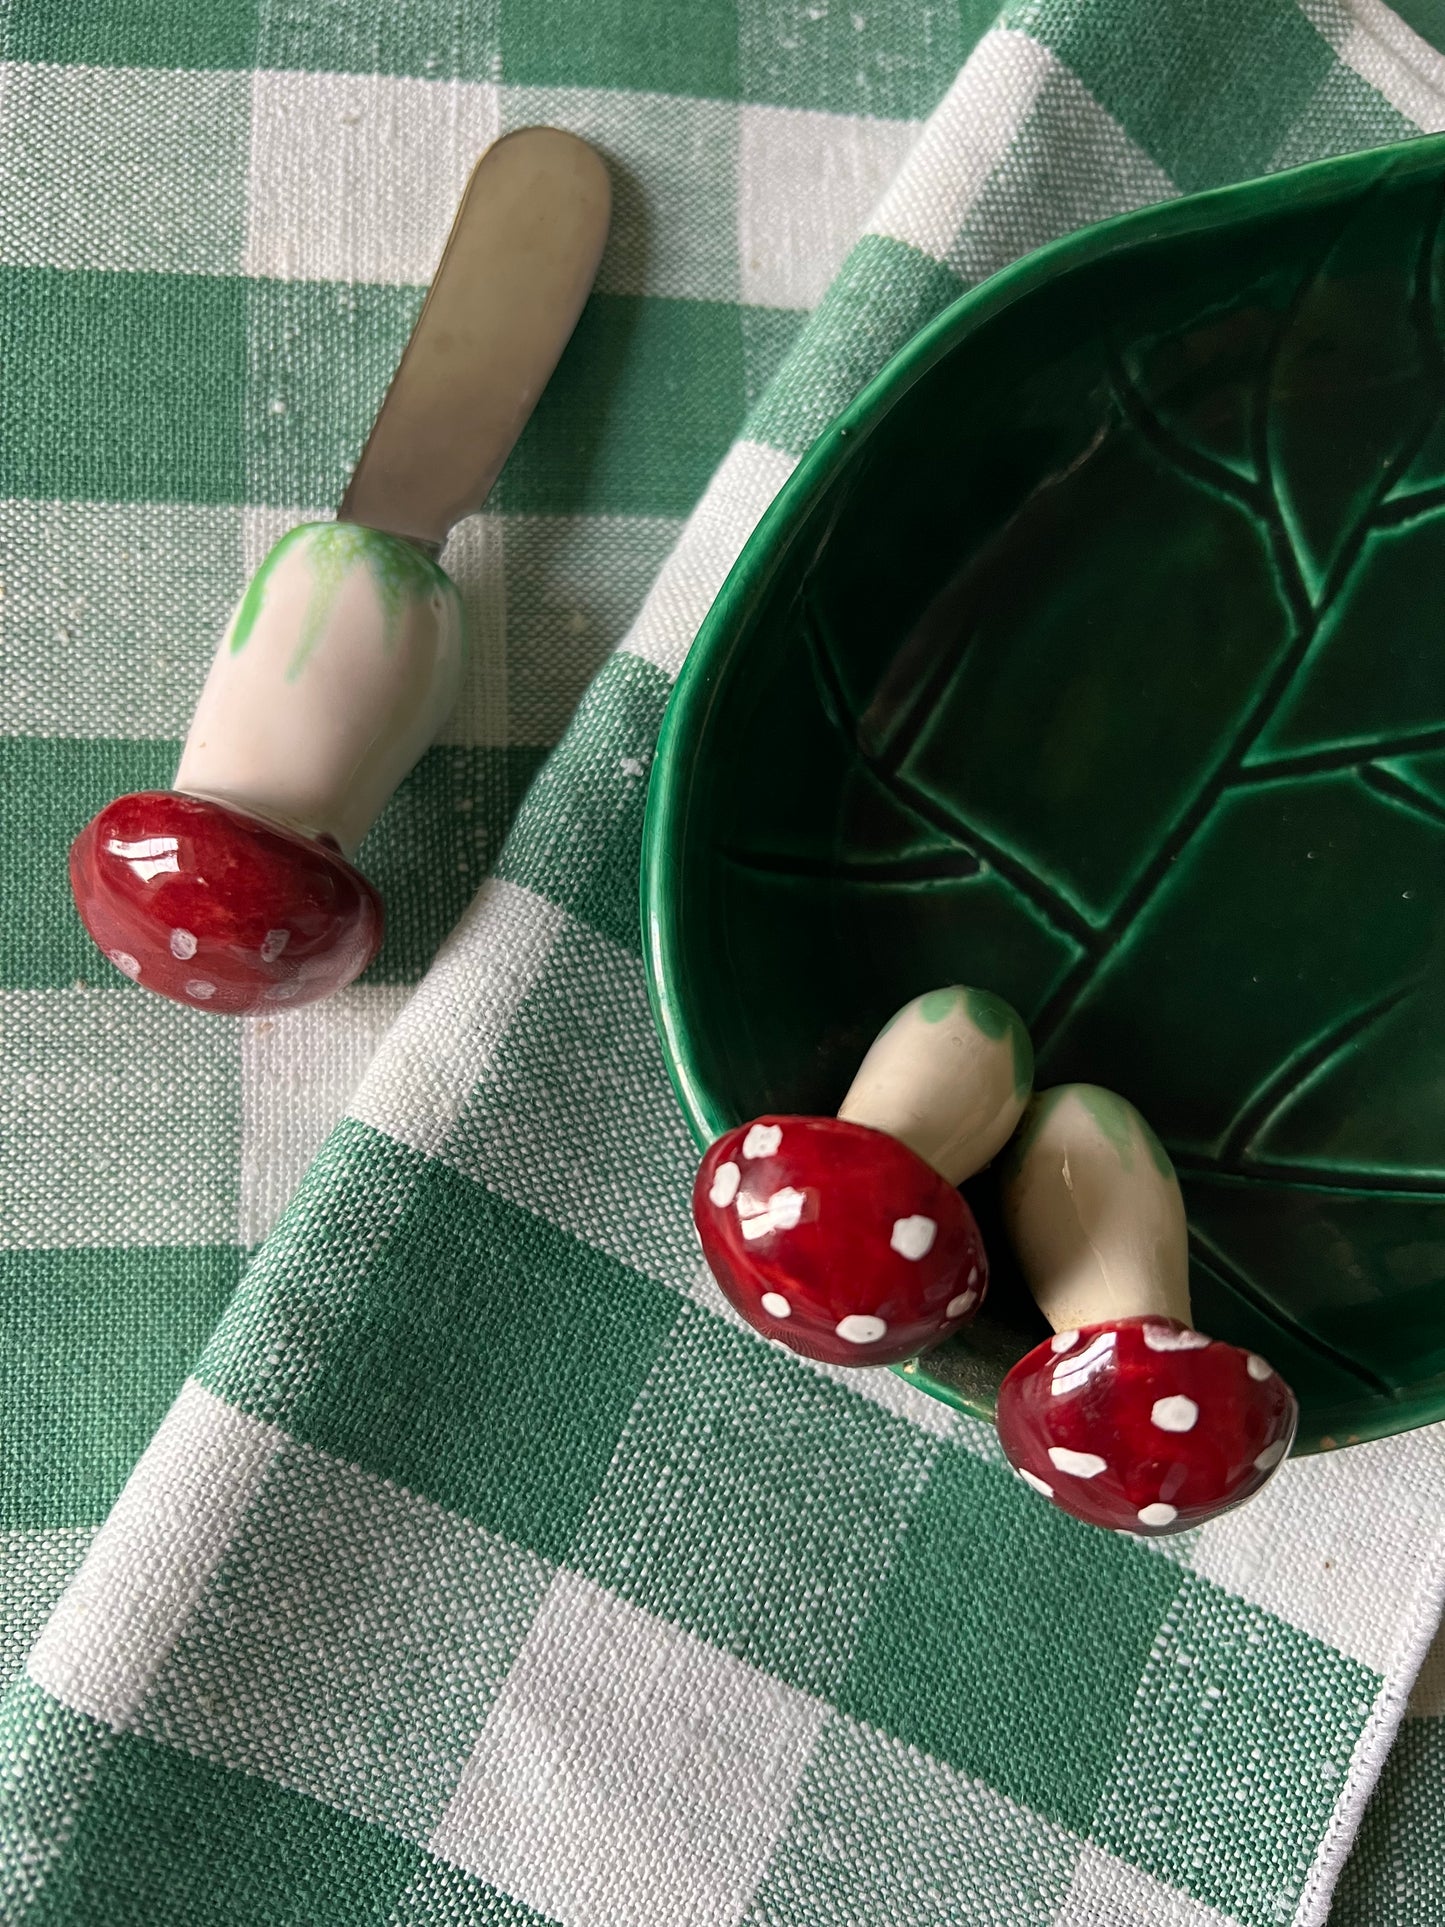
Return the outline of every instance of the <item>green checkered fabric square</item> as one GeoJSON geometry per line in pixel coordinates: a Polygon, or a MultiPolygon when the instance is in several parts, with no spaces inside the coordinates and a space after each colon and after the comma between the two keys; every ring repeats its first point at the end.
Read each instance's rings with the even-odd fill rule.
{"type": "Polygon", "coordinates": [[[635,894],[647,771],[673,676],[746,536],[814,436],[900,344],[968,285],[1077,225],[1172,195],[1445,126],[1445,5],[1408,0],[978,0],[312,0],[11,0],[0,12],[0,1312],[0,1916],[67,1927],[543,1927],[1437,1927],[1445,1917],[1445,1656],[1429,1647],[1445,1589],[1445,1427],[1289,1467],[1243,1512],[1161,1545],[1096,1534],[1037,1504],[1006,1469],[993,1434],[882,1372],[841,1372],[782,1354],[739,1326],[701,1267],[686,1212],[693,1153],[669,1090],[645,1001],[635,894]],[[583,132],[609,157],[617,217],[594,299],[493,500],[447,551],[472,613],[476,663],[459,708],[362,853],[392,908],[386,947],[364,979],[323,1006],[229,1023],[157,1002],[107,971],[69,910],[63,855],[78,825],[117,790],[166,783],[213,642],[250,571],[283,529],[334,504],[406,335],[469,163],[498,132],[544,120],[583,132]]]}

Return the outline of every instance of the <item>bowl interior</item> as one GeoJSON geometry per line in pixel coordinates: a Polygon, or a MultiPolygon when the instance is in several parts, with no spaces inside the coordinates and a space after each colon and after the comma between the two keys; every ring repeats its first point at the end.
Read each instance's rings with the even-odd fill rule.
{"type": "MultiPolygon", "coordinates": [[[[1304,1447],[1384,1434],[1445,1413],[1445,691],[1445,355],[1440,347],[1442,143],[1432,140],[1150,212],[1065,244],[967,298],[896,362],[813,454],[749,546],[688,661],[660,746],[649,823],[646,893],[655,1002],[679,1091],[700,1138],[764,1110],[833,1110],[874,1031],[910,995],[951,980],[986,985],[1014,1001],[1034,1031],[1041,1086],[1076,1077],[1117,1087],[1149,1116],[1177,1163],[1189,1208],[1196,1322],[1268,1355],[1300,1394],[1304,1447]]],[[[994,1256],[995,1288],[975,1330],[906,1369],[940,1395],[987,1414],[1001,1373],[1043,1330],[1008,1263],[985,1175],[969,1187],[994,1256]]]]}

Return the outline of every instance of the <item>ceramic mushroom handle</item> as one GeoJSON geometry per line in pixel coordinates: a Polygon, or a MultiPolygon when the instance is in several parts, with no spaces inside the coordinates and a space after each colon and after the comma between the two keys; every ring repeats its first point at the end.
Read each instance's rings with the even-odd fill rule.
{"type": "Polygon", "coordinates": [[[899,1012],[871,1047],[837,1117],[764,1116],[722,1135],[703,1158],[694,1189],[693,1213],[708,1264],[731,1303],[758,1330],[807,1356],[843,1365],[880,1365],[905,1359],[948,1336],[973,1317],[987,1288],[987,1260],[976,1223],[955,1185],[991,1160],[1014,1130],[1031,1088],[1032,1054],[1022,1022],[1007,1004],[985,992],[953,987],[916,999],[899,1012]]]}
{"type": "Polygon", "coordinates": [[[998,1431],[1007,1458],[1028,1484],[1069,1514],[1094,1525],[1145,1534],[1173,1533],[1203,1523],[1254,1494],[1286,1456],[1295,1432],[1298,1405],[1289,1389],[1262,1357],[1198,1333],[1189,1322],[1187,1233],[1182,1198],[1167,1154],[1141,1115],[1123,1099],[1098,1087],[1074,1083],[1038,1094],[1002,1170],[1005,1223],[1031,1289],[1056,1332],[1009,1372],[999,1392],[998,1431]]]}
{"type": "Polygon", "coordinates": [[[195,1008],[232,1013],[310,1002],[350,982],[376,955],[384,931],[381,898],[351,860],[387,800],[439,731],[455,700],[465,659],[465,627],[459,594],[435,559],[452,525],[481,506],[574,328],[598,266],[611,208],[607,169],[587,143],[553,128],[527,128],[496,141],[474,168],[433,283],[334,523],[306,524],[287,533],[261,564],[221,640],[194,714],[172,790],[127,795],[106,806],[77,836],[69,859],[73,894],[84,925],[114,967],[146,988],[195,1008]]]}
{"type": "Polygon", "coordinates": [[[351,981],[374,957],[383,932],[382,900],[351,860],[381,808],[433,738],[453,705],[465,658],[465,622],[458,592],[440,567],[413,544],[384,532],[341,522],[298,526],[282,538],[259,568],[220,642],[182,753],[174,790],[125,795],[104,808],[77,837],[70,858],[73,893],[92,937],[122,973],[179,1002],[226,1012],[312,1001],[351,981]]]}

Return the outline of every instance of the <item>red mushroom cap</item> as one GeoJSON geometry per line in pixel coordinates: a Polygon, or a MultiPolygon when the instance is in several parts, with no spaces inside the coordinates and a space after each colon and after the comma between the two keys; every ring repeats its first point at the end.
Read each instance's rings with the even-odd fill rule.
{"type": "Polygon", "coordinates": [[[1062,1332],[1034,1349],[1008,1373],[1000,1390],[997,1419],[1001,1444],[1011,1464],[1029,1484],[1074,1517],[1097,1526],[1153,1535],[1175,1533],[1203,1523],[1252,1496],[1284,1459],[1294,1438],[1298,1409],[1293,1393],[1262,1358],[1161,1316],[1139,1316],[1062,1332]]]}
{"type": "Polygon", "coordinates": [[[834,1118],[768,1116],[724,1134],[703,1158],[694,1189],[693,1212],[709,1266],[732,1305],[756,1328],[806,1356],[842,1365],[881,1365],[914,1356],[972,1319],[987,1287],[987,1260],[973,1215],[957,1190],[905,1145],[888,1134],[834,1118]]]}
{"type": "Polygon", "coordinates": [[[70,852],[71,887],[84,927],[115,967],[143,986],[188,1006],[233,1014],[260,1008],[276,1011],[322,998],[354,979],[373,958],[382,941],[383,907],[373,887],[334,848],[218,803],[175,792],[144,792],[120,797],[105,808],[77,835],[70,852]]]}

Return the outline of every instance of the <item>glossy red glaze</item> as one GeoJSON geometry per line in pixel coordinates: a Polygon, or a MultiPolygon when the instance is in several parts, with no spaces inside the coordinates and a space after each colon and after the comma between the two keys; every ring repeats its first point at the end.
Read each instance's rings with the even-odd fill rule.
{"type": "Polygon", "coordinates": [[[145,987],[193,1008],[232,1013],[261,1009],[276,1011],[320,999],[354,979],[375,956],[383,934],[383,906],[373,887],[334,849],[224,805],[174,792],[144,792],[121,797],[102,810],[77,836],[70,851],[71,888],[85,928],[114,966],[145,987]]]}
{"type": "Polygon", "coordinates": [[[1151,1316],[1125,1319],[1058,1334],[1032,1351],[1006,1376],[1000,1391],[997,1420],[1002,1447],[1015,1470],[1063,1510],[1090,1524],[1149,1535],[1179,1532],[1216,1516],[1257,1492],[1288,1453],[1298,1418],[1297,1402],[1288,1387],[1259,1356],[1198,1334],[1174,1320],[1151,1316]]]}
{"type": "Polygon", "coordinates": [[[719,1137],[703,1158],[694,1188],[693,1211],[707,1261],[730,1302],[757,1329],[807,1356],[843,1365],[880,1365],[914,1356],[972,1319],[987,1286],[987,1261],[973,1215],[957,1191],[915,1153],[887,1133],[835,1119],[770,1115],[719,1137]]]}

